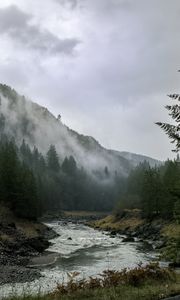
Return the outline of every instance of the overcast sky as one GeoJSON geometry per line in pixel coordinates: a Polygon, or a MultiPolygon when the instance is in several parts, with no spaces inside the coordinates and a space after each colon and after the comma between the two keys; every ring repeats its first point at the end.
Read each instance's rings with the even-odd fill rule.
{"type": "Polygon", "coordinates": [[[153,122],[158,121],[169,121],[164,105],[170,102],[166,95],[172,92],[179,92],[180,75],[177,71],[180,66],[180,0],[37,0],[0,0],[0,82],[10,85],[20,93],[27,96],[36,102],[46,107],[56,115],[61,114],[63,122],[80,133],[93,136],[105,147],[139,153],[162,159],[173,157],[171,151],[172,146],[167,137],[153,122]]]}

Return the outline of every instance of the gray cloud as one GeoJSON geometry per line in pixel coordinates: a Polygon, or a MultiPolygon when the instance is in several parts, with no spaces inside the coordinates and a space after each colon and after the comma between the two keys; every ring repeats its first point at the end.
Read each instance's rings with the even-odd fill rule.
{"type": "Polygon", "coordinates": [[[73,9],[78,8],[76,7],[85,8],[95,8],[96,12],[98,11],[104,13],[105,10],[109,13],[116,10],[120,8],[124,9],[128,9],[132,7],[132,2],[128,0],[86,0],[53,0],[63,6],[68,6],[73,9]]]}
{"type": "Polygon", "coordinates": [[[178,91],[180,77],[176,71],[180,68],[179,54],[180,46],[179,34],[180,22],[180,0],[154,0],[150,1],[138,0],[33,0],[7,0],[10,4],[19,5],[4,8],[0,3],[0,32],[2,36],[0,51],[0,81],[5,82],[41,104],[48,107],[56,115],[61,112],[63,121],[70,127],[82,133],[93,136],[105,146],[112,148],[140,153],[163,159],[172,157],[171,146],[167,137],[161,130],[154,125],[154,121],[170,121],[163,107],[169,101],[165,94],[178,91]],[[66,37],[78,36],[82,42],[81,47],[78,47],[78,55],[57,55],[58,51],[62,53],[71,53],[78,43],[77,39],[69,41],[66,37]],[[5,35],[9,36],[15,42],[23,47],[13,47],[5,35]],[[49,53],[49,55],[34,55],[34,49],[42,53],[49,53]],[[58,38],[63,37],[63,41],[58,38]],[[13,60],[8,60],[9,56],[13,60]]]}
{"type": "Polygon", "coordinates": [[[12,38],[16,42],[20,42],[21,46],[40,51],[40,52],[45,53],[54,54],[61,53],[68,54],[72,54],[74,49],[78,45],[80,41],[75,38],[69,38],[61,39],[55,35],[50,32],[30,23],[33,19],[32,16],[22,11],[15,5],[12,5],[5,8],[0,9],[0,33],[5,34],[12,38]]]}
{"type": "Polygon", "coordinates": [[[77,7],[79,2],[78,0],[54,0],[61,5],[66,6],[68,6],[73,9],[77,7]]]}

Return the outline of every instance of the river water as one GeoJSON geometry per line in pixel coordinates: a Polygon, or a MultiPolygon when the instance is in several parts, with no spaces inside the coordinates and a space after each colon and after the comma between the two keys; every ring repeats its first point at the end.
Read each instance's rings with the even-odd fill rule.
{"type": "Polygon", "coordinates": [[[47,224],[48,226],[53,228],[60,236],[51,241],[52,243],[48,251],[57,253],[53,257],[53,264],[49,265],[45,265],[47,260],[43,261],[43,266],[36,266],[36,268],[40,268],[42,276],[41,278],[30,283],[20,284],[15,284],[13,285],[7,284],[0,287],[0,297],[7,296],[11,294],[21,295],[23,293],[36,293],[40,292],[44,293],[53,290],[56,286],[58,282],[66,282],[68,279],[68,275],[75,271],[80,273],[77,278],[85,278],[91,276],[97,276],[104,270],[109,269],[120,270],[124,268],[132,268],[136,266],[140,263],[144,264],[157,258],[154,252],[144,248],[143,244],[139,242],[127,243],[122,242],[123,237],[119,236],[112,237],[107,233],[98,231],[82,224],[75,224],[70,222],[66,223],[55,221],[47,224]]]}

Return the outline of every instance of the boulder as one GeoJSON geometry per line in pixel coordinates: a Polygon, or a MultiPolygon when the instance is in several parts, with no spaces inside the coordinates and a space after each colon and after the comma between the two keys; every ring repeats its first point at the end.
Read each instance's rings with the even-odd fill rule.
{"type": "Polygon", "coordinates": [[[24,247],[26,244],[29,248],[29,246],[33,249],[40,253],[42,252],[50,246],[50,242],[44,238],[42,237],[36,237],[34,238],[26,239],[25,243],[24,241],[24,247]]]}
{"type": "Polygon", "coordinates": [[[110,232],[111,237],[112,236],[116,236],[117,232],[117,231],[114,230],[110,232]]]}
{"type": "Polygon", "coordinates": [[[129,236],[130,237],[126,237],[121,241],[124,242],[135,242],[135,239],[134,238],[129,236]]]}

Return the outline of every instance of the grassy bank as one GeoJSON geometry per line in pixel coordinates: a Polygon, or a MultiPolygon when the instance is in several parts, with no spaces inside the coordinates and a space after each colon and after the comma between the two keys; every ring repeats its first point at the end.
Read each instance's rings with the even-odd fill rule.
{"type": "MultiPolygon", "coordinates": [[[[24,219],[17,218],[13,213],[13,212],[9,210],[10,209],[6,207],[1,204],[0,207],[0,223],[2,224],[1,229],[4,227],[10,226],[10,227],[15,229],[20,233],[21,233],[27,238],[33,238],[37,237],[43,232],[46,230],[46,226],[43,224],[39,222],[31,221],[24,219]]],[[[6,237],[8,241],[9,240],[13,240],[14,237],[15,239],[15,236],[8,235],[8,231],[7,230],[6,236],[0,231],[0,240],[4,240],[5,238],[6,237]]]]}
{"type": "Polygon", "coordinates": [[[107,271],[102,274],[102,278],[98,278],[94,279],[90,278],[89,281],[84,280],[77,282],[72,279],[70,281],[67,285],[59,285],[55,291],[49,295],[41,296],[40,295],[33,297],[32,296],[14,297],[8,300],[71,300],[81,300],[85,299],[94,300],[141,300],[141,299],[150,300],[162,299],[168,296],[176,295],[180,294],[180,276],[169,270],[161,269],[156,265],[150,265],[144,268],[140,267],[130,271],[123,270],[125,271],[119,272],[107,271]]]}
{"type": "Polygon", "coordinates": [[[89,225],[95,228],[103,230],[111,230],[111,231],[115,230],[119,231],[128,229],[133,231],[136,227],[143,224],[144,222],[140,216],[140,211],[138,210],[125,210],[125,215],[121,214],[123,215],[119,217],[117,217],[114,215],[109,215],[104,218],[90,223],[89,225]]]}
{"type": "Polygon", "coordinates": [[[171,224],[166,224],[163,228],[161,232],[162,236],[166,238],[167,242],[165,247],[163,248],[161,252],[162,254],[162,258],[166,259],[172,262],[172,265],[180,267],[180,224],[174,223],[169,223],[171,224]]]}
{"type": "Polygon", "coordinates": [[[101,217],[101,219],[104,215],[104,217],[107,216],[107,212],[101,211],[79,211],[75,210],[77,211],[62,211],[63,215],[63,216],[68,217],[74,217],[72,216],[79,217],[87,217],[92,216],[101,217]]]}
{"type": "Polygon", "coordinates": [[[130,235],[133,233],[137,233],[137,236],[143,239],[152,239],[155,237],[154,233],[154,229],[160,228],[156,234],[156,240],[161,238],[164,242],[164,246],[160,251],[161,255],[160,257],[167,260],[171,262],[176,266],[180,266],[180,225],[176,222],[159,219],[155,219],[151,221],[141,218],[141,214],[139,210],[133,209],[135,210],[124,210],[120,216],[110,215],[100,220],[90,222],[90,226],[94,228],[98,229],[118,232],[124,234],[130,235]],[[140,230],[144,227],[144,231],[140,230]]]}

